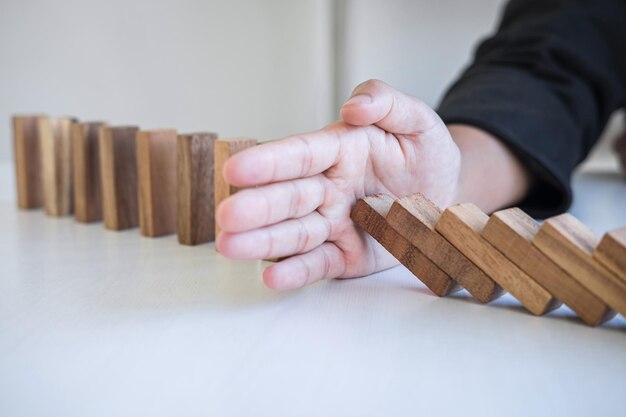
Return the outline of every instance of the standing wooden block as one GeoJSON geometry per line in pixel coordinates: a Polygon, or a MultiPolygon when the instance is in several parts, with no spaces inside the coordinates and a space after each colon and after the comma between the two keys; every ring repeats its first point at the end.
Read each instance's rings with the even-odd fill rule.
{"type": "Polygon", "coordinates": [[[624,281],[626,282],[626,226],[620,229],[606,233],[592,255],[605,266],[624,281]]]}
{"type": "Polygon", "coordinates": [[[569,306],[586,324],[595,326],[613,317],[616,313],[612,310],[602,301],[531,244],[539,230],[539,224],[517,207],[493,213],[483,231],[482,236],[522,270],[538,282],[552,294],[569,306]]]}
{"type": "Polygon", "coordinates": [[[178,239],[181,244],[194,245],[215,240],[214,156],[214,144],[217,138],[217,134],[213,133],[178,134],[177,145],[177,170],[178,202],[177,213],[178,221],[177,225],[178,239]]]}
{"type": "Polygon", "coordinates": [[[49,215],[56,216],[70,215],[73,211],[72,163],[71,136],[71,126],[75,119],[67,117],[53,118],[40,118],[38,124],[40,145],[41,169],[45,212],[49,215]]]}
{"type": "MultiPolygon", "coordinates": [[[[215,209],[225,199],[236,192],[237,188],[227,183],[223,177],[222,173],[224,164],[230,157],[238,152],[250,147],[255,146],[257,142],[256,139],[246,138],[235,138],[231,139],[219,139],[214,142],[214,161],[215,173],[214,182],[215,204],[215,209]]],[[[217,236],[220,231],[219,225],[215,222],[215,235],[217,236]]]]}
{"type": "Polygon", "coordinates": [[[101,177],[102,183],[103,213],[105,228],[112,230],[121,230],[136,227],[138,223],[138,199],[137,178],[136,133],[139,127],[131,126],[110,127],[106,126],[99,130],[99,145],[101,177]]]}
{"type": "Polygon", "coordinates": [[[471,262],[435,230],[435,225],[441,214],[441,210],[421,193],[395,200],[386,217],[387,221],[394,229],[453,279],[467,289],[475,298],[484,303],[491,301],[502,294],[502,288],[471,262]]]}
{"type": "Polygon", "coordinates": [[[177,155],[176,151],[177,133],[174,129],[162,129],[158,130],[141,131],[137,132],[137,158],[139,193],[139,214],[141,234],[148,237],[158,237],[176,232],[177,219],[176,215],[177,199],[176,180],[177,176],[176,159],[177,155]]]}
{"type": "Polygon", "coordinates": [[[496,282],[520,301],[525,308],[535,315],[541,315],[558,307],[560,303],[544,288],[522,271],[485,240],[480,235],[488,220],[488,216],[472,204],[463,204],[446,208],[436,225],[436,230],[440,233],[461,252],[496,282]]]}
{"type": "Polygon", "coordinates": [[[21,115],[12,117],[13,133],[13,139],[15,163],[18,207],[22,209],[28,209],[41,207],[43,203],[43,198],[41,164],[39,132],[38,128],[39,120],[46,117],[42,115],[21,115]]]}
{"type": "Polygon", "coordinates": [[[591,230],[570,214],[564,214],[546,220],[540,228],[533,242],[538,248],[581,284],[614,309],[626,316],[626,283],[596,261],[592,255],[593,251],[597,246],[598,240],[591,230]]]}
{"type": "Polygon", "coordinates": [[[85,223],[102,220],[102,192],[100,174],[100,164],[98,138],[99,130],[105,124],[102,122],[90,122],[88,123],[75,123],[72,127],[72,152],[73,174],[74,204],[75,217],[77,221],[85,223]]]}
{"type": "Polygon", "coordinates": [[[358,200],[351,213],[352,220],[367,232],[429,288],[433,293],[439,296],[444,296],[460,289],[460,286],[436,265],[432,262],[407,240],[389,225],[385,219],[394,201],[391,197],[383,195],[377,196],[371,196],[358,200]]]}

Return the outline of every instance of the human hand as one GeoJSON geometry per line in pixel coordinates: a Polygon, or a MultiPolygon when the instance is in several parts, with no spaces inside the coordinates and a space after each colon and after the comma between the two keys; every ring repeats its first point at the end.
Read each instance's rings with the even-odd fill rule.
{"type": "Polygon", "coordinates": [[[420,192],[426,195],[441,207],[451,204],[455,197],[461,167],[460,152],[443,122],[434,111],[421,101],[397,91],[381,81],[372,80],[359,85],[341,109],[341,120],[318,131],[294,136],[248,149],[233,156],[225,163],[223,175],[230,184],[240,187],[249,187],[224,200],[218,208],[216,216],[222,230],[216,241],[219,252],[230,258],[251,259],[287,258],[266,268],[262,276],[267,286],[276,289],[292,289],[324,279],[362,276],[394,266],[398,262],[366,233],[356,227],[350,218],[350,212],[356,200],[366,195],[382,193],[397,197],[420,192]]]}

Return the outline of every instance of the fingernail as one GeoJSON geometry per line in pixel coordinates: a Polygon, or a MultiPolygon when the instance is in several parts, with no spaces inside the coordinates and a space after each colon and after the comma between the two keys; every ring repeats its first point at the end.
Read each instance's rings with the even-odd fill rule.
{"type": "Polygon", "coordinates": [[[344,105],[344,106],[353,105],[360,105],[371,104],[373,101],[371,96],[366,94],[359,94],[350,98],[344,105]]]}

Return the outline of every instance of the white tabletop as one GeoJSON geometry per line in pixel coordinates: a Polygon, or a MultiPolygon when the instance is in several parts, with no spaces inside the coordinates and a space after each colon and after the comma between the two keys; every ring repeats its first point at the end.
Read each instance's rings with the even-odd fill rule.
{"type": "MultiPolygon", "coordinates": [[[[1,203],[0,212],[0,416],[132,416],[136,415],[287,416],[545,415],[626,415],[626,321],[621,315],[598,329],[582,325],[565,306],[546,317],[533,317],[508,295],[486,306],[474,302],[465,292],[442,300],[434,296],[415,278],[401,267],[360,279],[324,282],[302,290],[279,294],[263,287],[260,278],[263,263],[230,261],[215,253],[211,244],[194,247],[179,246],[174,236],[156,239],[142,238],[137,231],[105,232],[101,224],[81,225],[69,218],[55,219],[44,216],[41,211],[19,212],[13,204],[1,203]]],[[[572,211],[598,233],[626,224],[626,181],[611,174],[589,174],[576,177],[577,199],[572,211]]]]}

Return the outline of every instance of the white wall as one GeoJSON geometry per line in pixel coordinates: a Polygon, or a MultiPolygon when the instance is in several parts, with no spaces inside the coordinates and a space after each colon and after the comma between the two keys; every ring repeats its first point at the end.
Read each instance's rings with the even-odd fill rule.
{"type": "Polygon", "coordinates": [[[215,130],[222,136],[251,136],[268,139],[299,131],[314,129],[334,119],[332,84],[332,5],[330,0],[263,0],[259,1],[177,0],[0,0],[0,155],[0,161],[12,160],[10,114],[24,112],[41,112],[74,115],[81,119],[102,119],[118,124],[137,124],[143,128],[174,127],[182,131],[215,130]]]}
{"type": "Polygon", "coordinates": [[[469,61],[476,42],[494,30],[504,1],[500,0],[424,0],[420,1],[402,0],[345,0],[341,12],[345,16],[343,56],[339,63],[338,82],[338,100],[344,100],[358,83],[371,78],[382,79],[400,90],[420,98],[432,106],[436,105],[445,88],[469,61]]]}

